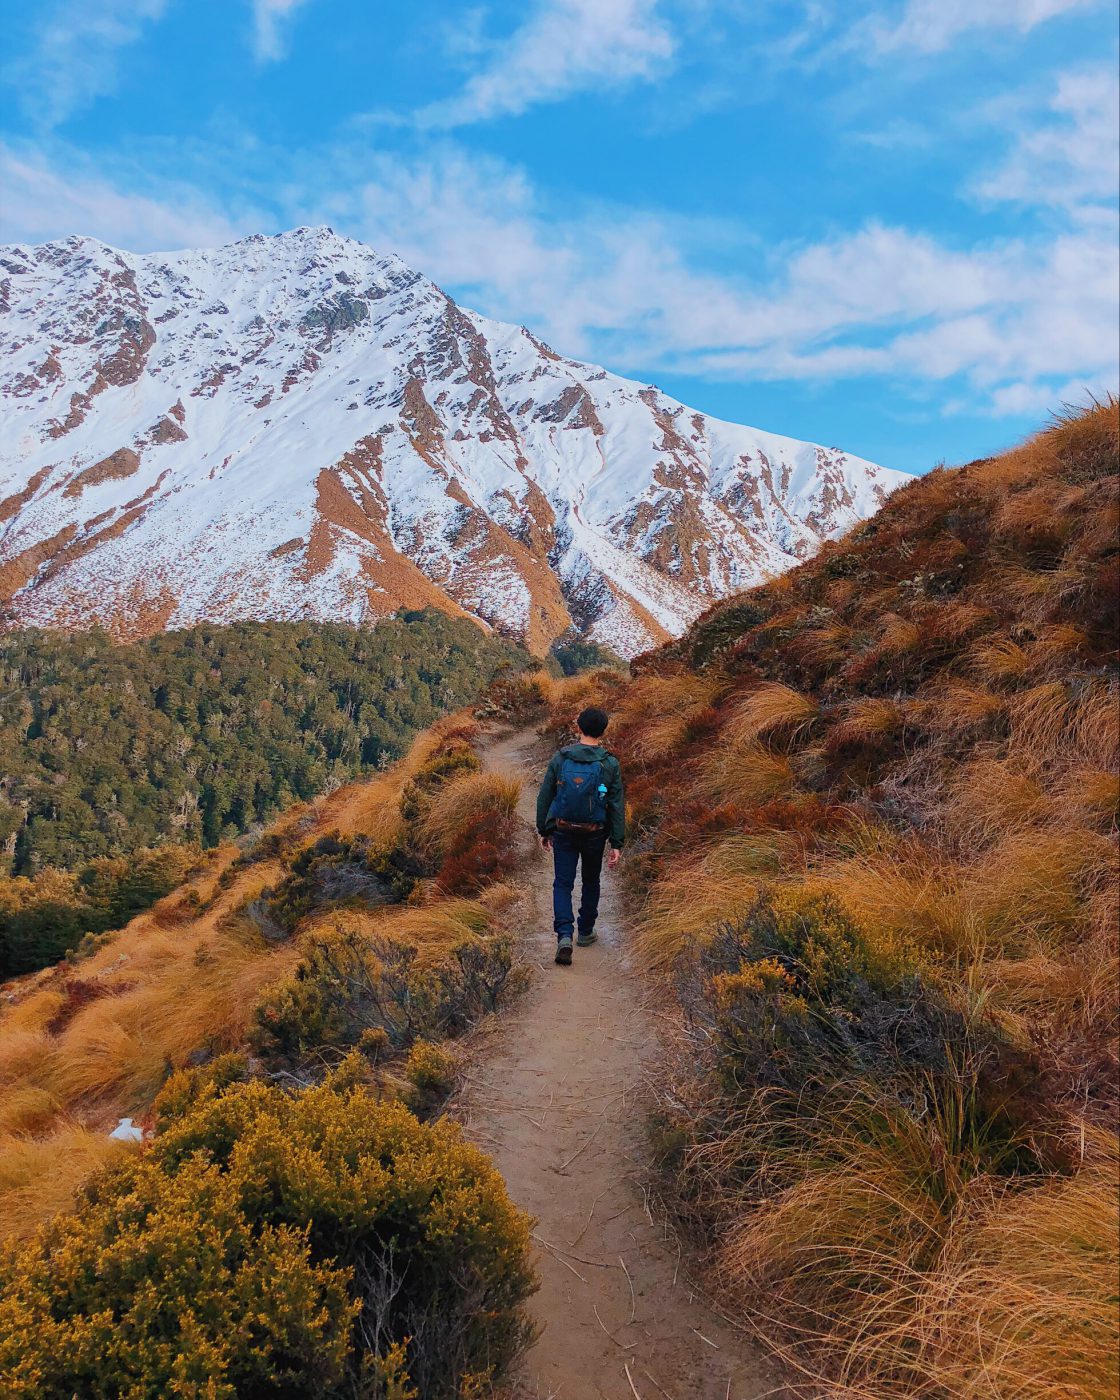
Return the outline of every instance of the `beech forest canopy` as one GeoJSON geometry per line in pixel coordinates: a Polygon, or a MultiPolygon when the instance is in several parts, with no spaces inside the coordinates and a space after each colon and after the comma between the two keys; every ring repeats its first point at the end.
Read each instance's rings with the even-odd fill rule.
{"type": "Polygon", "coordinates": [[[370,629],[310,622],[245,622],[224,626],[205,624],[129,644],[116,643],[100,631],[66,634],[27,629],[0,637],[0,842],[4,851],[0,873],[30,876],[47,866],[71,870],[93,859],[173,843],[210,846],[245,833],[290,806],[399,757],[414,734],[481,691],[500,668],[526,665],[526,654],[464,620],[427,609],[400,613],[370,629]]]}

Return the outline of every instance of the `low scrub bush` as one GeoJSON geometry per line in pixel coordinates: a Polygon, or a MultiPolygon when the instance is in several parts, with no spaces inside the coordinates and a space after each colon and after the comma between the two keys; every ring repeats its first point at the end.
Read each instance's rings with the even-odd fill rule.
{"type": "Polygon", "coordinates": [[[94,1178],[77,1213],[62,1216],[0,1264],[0,1389],[14,1400],[80,1394],[203,1395],[220,1400],[258,1394],[324,1400],[360,1394],[383,1400],[452,1400],[491,1392],[528,1336],[520,1305],[531,1290],[527,1221],[511,1206],[497,1171],[447,1123],[425,1126],[402,1106],[377,1102],[360,1088],[356,1066],[295,1097],[260,1083],[205,1081],[186,1094],[175,1084],[159,1107],[163,1129],[150,1150],[94,1178]]]}
{"type": "Polygon", "coordinates": [[[429,1040],[419,1040],[412,1045],[403,1067],[409,1086],[407,1104],[418,1116],[425,1118],[448,1097],[454,1087],[457,1073],[456,1059],[442,1046],[429,1040]]]}
{"type": "Polygon", "coordinates": [[[256,1008],[252,1044],[269,1063],[293,1066],[313,1054],[345,1051],[358,1045],[368,1031],[383,1032],[390,1054],[405,1051],[417,1038],[459,1034],[480,1017],[494,1010],[511,971],[512,955],[507,939],[464,932],[469,920],[459,918],[460,938],[434,955],[430,947],[423,956],[414,938],[423,919],[445,931],[450,920],[437,911],[407,911],[402,923],[390,922],[373,930],[345,920],[308,936],[297,969],[266,995],[256,1008]]]}
{"type": "Polygon", "coordinates": [[[381,847],[363,835],[344,837],[334,833],[322,836],[298,852],[291,860],[285,879],[273,890],[265,890],[257,900],[249,902],[244,911],[265,937],[275,939],[293,932],[303,917],[332,906],[352,904],[367,907],[402,902],[411,892],[420,869],[413,857],[401,847],[381,847]]]}

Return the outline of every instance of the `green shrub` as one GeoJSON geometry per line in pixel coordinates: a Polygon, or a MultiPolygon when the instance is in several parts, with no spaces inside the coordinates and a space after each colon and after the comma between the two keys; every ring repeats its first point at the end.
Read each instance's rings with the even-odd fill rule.
{"type": "Polygon", "coordinates": [[[37,1239],[12,1251],[0,1267],[0,1391],[14,1399],[67,1400],[73,1395],[192,1396],[231,1400],[252,1396],[326,1400],[361,1394],[375,1400],[442,1400],[490,1393],[528,1336],[520,1306],[534,1286],[528,1259],[528,1220],[514,1209],[493,1166],[449,1124],[423,1125],[402,1106],[377,1102],[356,1085],[358,1070],[350,1066],[325,1084],[292,1097],[264,1083],[197,1083],[172,1114],[164,1103],[164,1129],[148,1152],[96,1177],[77,1213],[58,1217],[37,1239]]]}
{"type": "Polygon", "coordinates": [[[463,938],[434,962],[418,965],[418,947],[386,934],[341,924],[308,938],[303,957],[293,973],[269,991],[256,1009],[251,1043],[268,1063],[293,1066],[312,1053],[348,1050],[360,1044],[368,1031],[383,1031],[388,1055],[404,1051],[418,1038],[459,1034],[482,1015],[494,1010],[513,963],[508,939],[491,936],[463,938]]]}

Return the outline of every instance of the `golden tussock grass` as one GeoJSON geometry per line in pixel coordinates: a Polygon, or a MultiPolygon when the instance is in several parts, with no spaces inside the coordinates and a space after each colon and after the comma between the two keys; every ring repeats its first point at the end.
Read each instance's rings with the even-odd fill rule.
{"type": "Polygon", "coordinates": [[[1115,771],[1120,763],[1120,724],[1117,717],[1120,698],[1115,690],[1101,684],[1089,684],[1073,694],[1064,682],[1052,681],[1036,686],[1010,697],[1007,703],[1010,727],[1009,752],[1039,765],[1066,768],[1074,766],[1101,771],[1115,771]]]}
{"type": "Polygon", "coordinates": [[[895,614],[890,614],[884,621],[884,625],[875,646],[875,650],[878,654],[886,656],[901,656],[916,650],[922,639],[921,629],[914,621],[895,614]]]}
{"type": "Polygon", "coordinates": [[[762,803],[791,792],[795,783],[794,772],[789,759],[782,755],[772,753],[760,744],[743,747],[714,748],[701,763],[695,783],[695,793],[715,805],[726,803],[762,803]]]}
{"type": "Polygon", "coordinates": [[[761,738],[780,734],[791,740],[807,730],[820,713],[819,704],[788,686],[777,683],[767,683],[752,690],[732,705],[721,733],[721,740],[736,747],[749,746],[761,738]]]}
{"type": "Polygon", "coordinates": [[[906,712],[901,703],[891,698],[863,697],[842,704],[831,716],[825,746],[831,750],[848,745],[860,745],[882,740],[897,731],[905,722],[906,712]]]}
{"type": "Polygon", "coordinates": [[[1078,942],[1085,926],[1086,896],[1094,881],[1113,872],[1114,853],[1110,842],[1085,831],[1028,830],[1012,831],[967,871],[962,882],[964,897],[983,931],[986,946],[997,947],[1003,954],[1055,949],[1078,942]]]}
{"type": "Polygon", "coordinates": [[[848,627],[839,624],[806,629],[790,639],[786,646],[787,653],[800,664],[814,670],[826,670],[839,667],[847,657],[852,634],[848,627]]]}
{"type": "Polygon", "coordinates": [[[18,1085],[25,1080],[34,1078],[43,1067],[51,1052],[50,1041],[43,1027],[2,1027],[0,1031],[0,1094],[4,1093],[6,1086],[18,1085]]]}
{"type": "Polygon", "coordinates": [[[0,1238],[25,1238],[57,1212],[72,1207],[79,1189],[94,1170],[136,1149],[109,1139],[105,1133],[92,1131],[65,1123],[48,1136],[36,1140],[16,1137],[0,1137],[0,1238]]]}
{"type": "Polygon", "coordinates": [[[1009,637],[995,636],[978,641],[968,652],[967,657],[971,669],[982,680],[995,684],[1006,684],[1016,682],[1027,674],[1031,666],[1031,657],[1025,648],[1009,637]]]}
{"type": "MultiPolygon", "coordinates": [[[[240,1044],[259,991],[291,967],[300,956],[293,943],[269,945],[246,919],[225,920],[214,910],[188,932],[148,934],[105,995],[80,1009],[54,1041],[39,1077],[42,1084],[68,1105],[112,1096],[124,1111],[140,1108],[156,1093],[169,1067],[179,1067],[192,1052],[207,1047],[225,1049],[240,1044]]],[[[267,872],[253,866],[239,887],[241,898],[253,898],[270,880],[267,872]]]]}
{"type": "Polygon", "coordinates": [[[1010,828],[1038,821],[1052,809],[1052,803],[1036,774],[1015,761],[981,757],[965,765],[950,781],[942,814],[944,829],[958,842],[975,850],[1003,837],[1010,828]]]}
{"type": "Polygon", "coordinates": [[[948,1394],[974,1400],[1028,1396],[1049,1400],[1114,1396],[1120,1389],[1120,1318],[1117,1307],[1117,1279],[1120,1275],[1120,1228],[1115,1137],[1098,1131],[1090,1134],[1101,1160],[1088,1160],[1077,1174],[1013,1191],[993,1184],[986,1199],[955,1223],[952,1240],[936,1274],[928,1282],[916,1328],[931,1379],[948,1394]]]}
{"type": "Polygon", "coordinates": [[[59,1111],[58,1101],[48,1091],[33,1085],[24,1084],[10,1090],[0,1098],[0,1139],[6,1136],[23,1136],[36,1134],[49,1124],[59,1111]]]}
{"type": "Polygon", "coordinates": [[[914,714],[920,714],[922,727],[932,733],[944,735],[961,735],[990,728],[1002,715],[1006,702],[1004,697],[984,687],[958,683],[948,683],[933,691],[927,691],[919,706],[914,707],[914,714]]]}
{"type": "Polygon", "coordinates": [[[765,1200],[754,1202],[717,1251],[717,1273],[727,1291],[761,1313],[763,1322],[786,1334],[813,1334],[829,1347],[834,1377],[842,1384],[858,1383],[870,1374],[891,1375],[903,1382],[899,1393],[910,1393],[912,1344],[925,1276],[945,1246],[953,1215],[970,1184],[959,1169],[969,1154],[952,1101],[924,1121],[888,1098],[878,1099],[857,1091],[793,1125],[789,1133],[755,1148],[763,1154],[762,1176],[772,1184],[765,1200]]]}
{"type": "Polygon", "coordinates": [[[774,1152],[771,1193],[744,1216],[718,1251],[718,1275],[728,1293],[749,1303],[757,1324],[828,1349],[830,1378],[843,1396],[913,1397],[929,1393],[1015,1400],[1027,1395],[1057,1400],[1113,1395],[1118,1375],[1116,1281],[1120,1269],[1115,1138],[1097,1129],[1085,1133],[1090,1154],[1078,1175],[1015,1181],[983,1170],[987,1149],[952,1094],[930,1117],[856,1095],[790,1135],[774,1152]]]}
{"type": "Polygon", "coordinates": [[[627,687],[617,706],[618,721],[622,724],[631,724],[655,715],[705,707],[711,704],[722,687],[719,680],[683,671],[664,675],[654,674],[641,675],[627,687]]]}
{"type": "Polygon", "coordinates": [[[487,771],[466,773],[446,783],[435,793],[429,806],[418,821],[418,837],[423,848],[436,855],[445,854],[460,836],[479,821],[485,820],[496,827],[513,819],[521,791],[521,780],[516,774],[487,771]]]}
{"type": "Polygon", "coordinates": [[[681,749],[687,742],[693,725],[711,706],[725,687],[715,680],[691,675],[643,676],[628,691],[618,712],[618,723],[628,729],[626,743],[628,753],[642,762],[655,762],[681,749]]]}
{"type": "MultiPolygon", "coordinates": [[[[1120,1274],[1115,1125],[1120,956],[1120,694],[1115,677],[1114,564],[1120,412],[1113,401],[1059,422],[1003,459],[931,475],[893,495],[875,522],[796,570],[780,601],[761,590],[724,609],[722,628],[701,623],[675,653],[768,679],[752,691],[739,680],[716,750],[685,769],[689,800],[741,805],[757,853],[759,822],[796,823],[790,803],[756,810],[793,776],[762,765],[790,752],[798,783],[817,798],[814,824],[767,863],[739,858],[727,835],[698,834],[683,864],[684,823],[668,811],[643,860],[652,874],[639,939],[653,966],[685,980],[690,1023],[670,1118],[681,1134],[666,1144],[682,1209],[709,1232],[723,1296],[835,1396],[850,1400],[1104,1400],[1120,1391],[1117,1278],[1120,1274]],[[760,889],[781,902],[830,895],[849,918],[872,988],[909,1019],[905,990],[917,973],[934,1013],[929,1058],[815,1055],[798,1063],[799,1002],[744,977],[680,961],[679,953],[729,923],[758,945],[770,926],[742,921],[760,889]],[[796,696],[803,686],[805,711],[768,728],[751,695],[796,696]],[[794,745],[800,722],[812,723],[811,746],[794,745]]],[[[812,1031],[868,1028],[861,1002],[831,988],[802,998],[812,1031]]]]}
{"type": "Polygon", "coordinates": [[[478,900],[451,898],[426,905],[371,912],[347,911],[329,916],[308,928],[305,936],[312,936],[326,927],[370,937],[386,936],[417,948],[419,961],[437,960],[465,939],[485,933],[491,926],[491,912],[478,900]]]}
{"type": "Polygon", "coordinates": [[[806,880],[809,891],[830,894],[839,901],[865,933],[871,945],[883,951],[907,949],[926,962],[931,955],[954,963],[976,957],[983,937],[952,868],[930,862],[927,851],[870,852],[848,859],[821,863],[806,880]]]}
{"type": "Polygon", "coordinates": [[[1075,767],[1065,778],[1059,790],[1059,799],[1074,819],[1094,828],[1114,828],[1120,819],[1120,776],[1117,772],[1075,767]]]}
{"type": "Polygon", "coordinates": [[[694,941],[710,938],[722,923],[732,922],[752,905],[762,887],[775,879],[796,845],[792,838],[779,832],[758,836],[731,834],[711,844],[702,855],[682,863],[658,883],[642,910],[638,925],[638,940],[642,955],[652,967],[668,970],[684,948],[694,941]]]}

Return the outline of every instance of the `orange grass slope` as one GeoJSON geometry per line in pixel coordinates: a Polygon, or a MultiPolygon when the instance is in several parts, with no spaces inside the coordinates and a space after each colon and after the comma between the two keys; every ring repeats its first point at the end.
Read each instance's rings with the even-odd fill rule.
{"type": "MultiPolygon", "coordinates": [[[[0,1235],[26,1232],[72,1200],[74,1191],[97,1165],[120,1149],[106,1135],[122,1115],[143,1118],[171,1070],[244,1045],[261,994],[293,970],[301,955],[300,938],[271,941],[241,911],[283,875],[282,855],[329,833],[366,836],[389,846],[399,834],[401,790],[442,743],[470,739],[476,731],[470,719],[458,714],[441,721],[417,738],[407,756],[387,773],[342,787],[326,797],[292,810],[262,834],[248,862],[233,844],[214,851],[206,870],[116,933],[105,936],[90,955],[0,987],[0,1235]]],[[[414,944],[431,942],[438,921],[415,908],[380,916],[400,921],[399,937],[414,944]]],[[[443,920],[447,940],[462,936],[461,919],[443,920]]],[[[467,901],[450,901],[452,914],[467,901]]]]}
{"type": "Polygon", "coordinates": [[[1118,812],[1118,406],[1113,400],[1062,416],[1015,450],[956,470],[937,470],[895,493],[877,515],[791,573],[711,609],[684,638],[636,661],[636,679],[614,697],[612,734],[627,773],[635,836],[629,863],[645,960],[681,993],[681,1068],[663,1123],[667,1194],[703,1244],[725,1301],[779,1340],[795,1363],[858,1396],[1098,1397],[1117,1390],[1118,812]]]}

